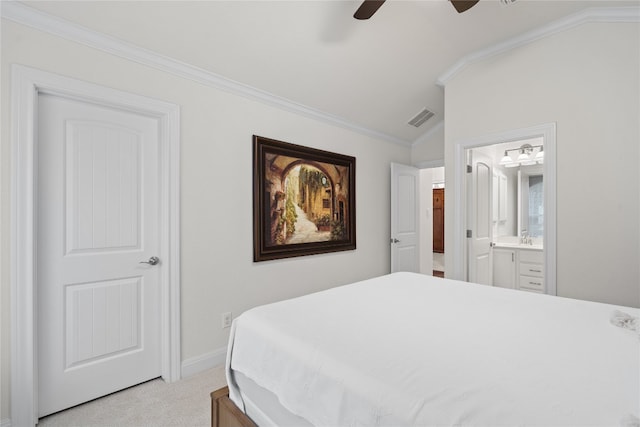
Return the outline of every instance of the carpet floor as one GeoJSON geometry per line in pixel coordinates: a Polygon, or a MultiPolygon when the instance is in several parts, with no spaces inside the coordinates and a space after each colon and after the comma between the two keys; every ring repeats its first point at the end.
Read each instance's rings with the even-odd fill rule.
{"type": "Polygon", "coordinates": [[[144,427],[148,426],[185,427],[210,426],[210,393],[226,385],[224,366],[221,365],[168,385],[161,379],[156,379],[48,416],[39,420],[38,427],[144,427]]]}

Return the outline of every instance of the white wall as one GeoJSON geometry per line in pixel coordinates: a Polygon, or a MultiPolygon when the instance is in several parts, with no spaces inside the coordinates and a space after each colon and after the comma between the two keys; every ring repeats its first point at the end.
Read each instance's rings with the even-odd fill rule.
{"type": "Polygon", "coordinates": [[[436,167],[431,169],[432,173],[432,181],[433,185],[444,185],[445,181],[445,171],[444,167],[436,167]]]}
{"type": "Polygon", "coordinates": [[[2,75],[0,191],[2,247],[0,293],[1,297],[2,397],[0,420],[9,418],[10,290],[9,279],[10,187],[10,64],[17,63],[118,89],[175,103],[181,106],[182,173],[181,180],[182,204],[182,361],[194,360],[214,353],[226,346],[228,331],[220,328],[220,314],[231,310],[235,316],[251,307],[320,290],[389,272],[390,198],[389,162],[410,164],[410,148],[391,144],[269,106],[107,54],[103,52],[2,20],[2,75]],[[252,263],[252,152],[251,139],[253,134],[354,156],[356,160],[357,250],[353,251],[258,263],[252,263]]]}
{"type": "MultiPolygon", "coordinates": [[[[445,161],[448,190],[454,187],[454,148],[457,142],[480,136],[552,122],[557,123],[557,292],[561,296],[640,307],[639,244],[640,240],[639,203],[640,79],[640,26],[636,23],[592,23],[584,24],[468,66],[447,83],[445,91],[445,161]]],[[[446,196],[446,243],[449,248],[453,243],[453,198],[446,196]]],[[[447,251],[447,265],[452,265],[452,251],[447,251]]]]}
{"type": "Polygon", "coordinates": [[[412,145],[411,152],[411,164],[417,167],[427,164],[429,167],[434,166],[439,161],[444,161],[444,141],[445,137],[444,133],[445,129],[444,122],[441,122],[436,125],[424,135],[416,140],[412,145]]]}

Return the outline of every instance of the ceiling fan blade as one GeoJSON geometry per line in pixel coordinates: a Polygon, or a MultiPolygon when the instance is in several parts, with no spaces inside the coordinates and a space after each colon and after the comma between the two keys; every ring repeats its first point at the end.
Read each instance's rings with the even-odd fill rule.
{"type": "Polygon", "coordinates": [[[459,13],[460,13],[464,12],[474,6],[480,0],[451,0],[451,2],[454,7],[457,11],[459,13]]]}
{"type": "Polygon", "coordinates": [[[371,18],[376,11],[381,7],[385,0],[364,0],[363,2],[354,15],[354,18],[361,20],[365,20],[371,18]]]}

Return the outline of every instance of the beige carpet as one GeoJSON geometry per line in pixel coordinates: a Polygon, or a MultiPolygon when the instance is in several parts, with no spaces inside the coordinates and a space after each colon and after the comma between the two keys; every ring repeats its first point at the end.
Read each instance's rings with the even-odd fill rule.
{"type": "Polygon", "coordinates": [[[174,426],[189,427],[210,426],[210,393],[226,384],[223,365],[221,365],[174,383],[169,384],[160,379],[153,380],[142,384],[78,406],[40,419],[37,427],[109,427],[174,426]]]}

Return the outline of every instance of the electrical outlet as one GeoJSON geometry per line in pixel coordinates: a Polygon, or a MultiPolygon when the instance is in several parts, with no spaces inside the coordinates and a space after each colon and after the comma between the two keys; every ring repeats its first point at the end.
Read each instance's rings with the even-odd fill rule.
{"type": "Polygon", "coordinates": [[[232,320],[232,312],[226,312],[221,315],[222,327],[223,328],[228,328],[231,326],[232,320]]]}

